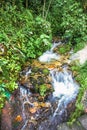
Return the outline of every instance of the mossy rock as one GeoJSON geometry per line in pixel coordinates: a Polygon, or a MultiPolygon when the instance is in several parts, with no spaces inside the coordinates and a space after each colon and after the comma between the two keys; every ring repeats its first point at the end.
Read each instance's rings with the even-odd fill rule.
{"type": "Polygon", "coordinates": [[[35,84],[35,92],[38,93],[39,93],[39,85],[37,84],[35,84]]]}
{"type": "Polygon", "coordinates": [[[38,84],[40,85],[45,83],[44,78],[42,76],[38,76],[37,81],[38,84]]]}
{"type": "Polygon", "coordinates": [[[37,82],[37,81],[34,77],[30,77],[30,81],[32,84],[36,84],[37,82]]]}
{"type": "Polygon", "coordinates": [[[36,73],[37,71],[38,73],[39,69],[38,67],[34,67],[33,69],[32,67],[32,72],[36,73]]]}
{"type": "Polygon", "coordinates": [[[65,45],[61,45],[58,50],[60,54],[64,54],[70,51],[71,47],[71,44],[63,44],[65,45]]]}
{"type": "Polygon", "coordinates": [[[35,74],[33,71],[30,75],[30,76],[34,76],[35,74]]]}
{"type": "Polygon", "coordinates": [[[45,69],[42,70],[42,72],[44,75],[48,75],[49,74],[49,70],[45,68],[45,69]]]}
{"type": "Polygon", "coordinates": [[[41,96],[45,96],[47,92],[48,88],[47,88],[46,84],[43,84],[39,86],[39,92],[41,96]]]}

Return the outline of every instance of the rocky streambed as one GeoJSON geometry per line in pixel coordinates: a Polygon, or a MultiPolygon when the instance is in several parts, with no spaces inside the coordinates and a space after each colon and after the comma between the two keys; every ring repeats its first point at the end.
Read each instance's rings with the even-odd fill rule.
{"type": "Polygon", "coordinates": [[[1,130],[5,129],[6,130],[53,130],[57,130],[57,125],[65,121],[67,121],[71,113],[74,111],[76,98],[79,90],[79,86],[74,79],[73,75],[68,65],[69,54],[63,55],[60,56],[58,53],[54,52],[54,49],[58,47],[59,44],[54,44],[50,50],[46,52],[40,57],[41,61],[36,60],[32,60],[32,62],[27,62],[22,72],[20,72],[19,80],[18,82],[19,88],[14,92],[10,98],[9,102],[8,102],[3,110],[2,120],[1,125],[1,130]],[[4,119],[5,121],[5,125],[3,125],[4,119]],[[5,115],[6,116],[8,117],[6,119],[5,115]]]}

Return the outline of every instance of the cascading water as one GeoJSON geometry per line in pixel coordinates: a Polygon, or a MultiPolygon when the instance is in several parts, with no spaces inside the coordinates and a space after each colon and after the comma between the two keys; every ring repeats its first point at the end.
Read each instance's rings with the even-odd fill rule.
{"type": "Polygon", "coordinates": [[[20,86],[20,96],[22,107],[22,115],[24,122],[24,124],[21,130],[24,130],[26,128],[28,121],[26,114],[25,107],[26,104],[33,106],[33,102],[32,104],[29,100],[29,97],[31,93],[30,93],[29,89],[25,89],[24,87],[20,86]]]}
{"type": "MultiPolygon", "coordinates": [[[[51,122],[54,126],[55,125],[56,127],[57,123],[62,122],[62,120],[61,117],[64,113],[66,111],[67,107],[68,104],[76,99],[79,89],[79,85],[77,84],[72,76],[72,73],[68,70],[68,66],[64,66],[63,68],[62,66],[62,71],[58,71],[58,69],[56,68],[52,70],[50,70],[50,75],[52,79],[52,82],[51,83],[54,89],[53,96],[53,98],[57,100],[58,102],[57,108],[55,110],[52,116],[50,121],[48,122],[51,122]],[[54,122],[53,120],[55,120],[55,119],[57,116],[57,120],[60,120],[59,122],[57,121],[53,124],[52,122],[54,122]]],[[[53,59],[58,60],[60,57],[61,56],[55,53],[53,53],[53,49],[57,46],[61,44],[61,43],[57,44],[54,44],[52,48],[48,53],[48,51],[46,52],[39,58],[40,62],[49,62],[53,59]]],[[[51,129],[53,130],[52,125],[51,126],[50,130],[51,129]]],[[[54,127],[55,129],[57,128],[55,127],[54,127]]],[[[43,127],[42,130],[44,129],[43,127]]],[[[48,127],[47,130],[49,129],[48,127]]],[[[40,128],[41,130],[41,127],[40,128]]]]}
{"type": "Polygon", "coordinates": [[[58,101],[58,106],[53,115],[54,118],[57,114],[62,114],[62,112],[65,108],[66,110],[67,105],[76,98],[76,97],[78,93],[78,89],[79,89],[78,85],[74,80],[72,77],[71,71],[70,73],[67,69],[67,67],[64,67],[62,71],[63,72],[59,72],[57,71],[59,70],[55,69],[51,71],[50,72],[52,79],[52,84],[54,89],[53,96],[54,98],[58,98],[59,102],[58,101]]]}
{"type": "MultiPolygon", "coordinates": [[[[76,99],[79,89],[79,85],[77,84],[72,76],[72,73],[68,70],[68,66],[62,66],[62,71],[60,71],[56,68],[50,70],[50,75],[48,76],[52,78],[51,83],[53,87],[54,91],[52,94],[51,101],[48,98],[48,102],[56,102],[56,107],[54,110],[51,106],[50,108],[51,112],[51,116],[50,114],[49,117],[47,117],[46,121],[43,121],[35,127],[34,130],[51,130],[57,129],[57,125],[63,121],[63,114],[65,113],[67,118],[67,106],[68,104],[76,99]]],[[[27,114],[25,109],[25,105],[28,104],[28,105],[33,107],[35,105],[29,101],[29,96],[30,98],[31,94],[30,90],[25,88],[21,86],[20,87],[20,96],[22,103],[22,113],[24,122],[25,122],[21,130],[28,130],[27,126],[28,124],[29,118],[27,118],[27,114]]],[[[51,61],[60,59],[60,55],[57,54],[53,52],[54,48],[61,44],[62,43],[54,43],[52,47],[49,51],[46,51],[43,55],[39,57],[39,61],[42,62],[47,62],[45,63],[51,62],[51,61]]],[[[32,71],[30,68],[26,74],[27,77],[32,71]]],[[[38,115],[37,113],[35,118],[37,118],[39,114],[38,115]]],[[[33,130],[33,129],[29,129],[32,130],[33,130]]]]}
{"type": "Polygon", "coordinates": [[[42,62],[49,62],[53,60],[58,60],[60,57],[58,54],[53,52],[54,48],[56,48],[59,44],[60,46],[61,42],[57,43],[54,43],[52,47],[48,52],[47,50],[44,54],[43,52],[43,55],[39,57],[39,61],[42,62]]]}

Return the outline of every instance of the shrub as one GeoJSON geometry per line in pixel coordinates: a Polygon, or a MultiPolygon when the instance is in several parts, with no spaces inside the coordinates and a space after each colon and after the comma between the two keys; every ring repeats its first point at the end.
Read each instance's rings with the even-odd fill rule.
{"type": "MultiPolygon", "coordinates": [[[[0,9],[0,64],[1,74],[0,81],[1,87],[4,82],[4,90],[7,90],[11,92],[18,87],[16,82],[18,78],[18,74],[21,70],[21,68],[25,61],[29,58],[35,58],[41,55],[47,49],[49,49],[51,44],[50,43],[52,38],[51,36],[51,32],[50,23],[38,16],[39,17],[34,18],[32,14],[29,10],[23,8],[17,8],[16,6],[12,6],[7,4],[7,5],[1,8],[0,9]]],[[[5,96],[3,96],[3,95],[5,91],[2,91],[2,95],[1,97],[3,103],[5,96]]],[[[0,108],[3,106],[2,104],[0,108]]]]}

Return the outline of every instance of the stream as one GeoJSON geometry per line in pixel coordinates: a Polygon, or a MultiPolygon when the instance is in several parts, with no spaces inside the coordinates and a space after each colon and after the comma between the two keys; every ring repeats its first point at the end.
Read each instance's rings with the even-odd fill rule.
{"type": "MultiPolygon", "coordinates": [[[[55,68],[49,69],[50,73],[49,74],[50,79],[51,77],[51,82],[50,82],[54,90],[50,95],[45,101],[45,103],[44,107],[40,108],[36,108],[38,107],[38,105],[37,103],[35,107],[34,105],[35,105],[32,100],[28,99],[32,96],[32,92],[28,89],[22,86],[20,86],[20,97],[22,104],[22,114],[24,122],[24,124],[21,129],[22,130],[34,130],[32,129],[39,130],[52,130],[57,129],[57,125],[64,121],[66,121],[70,113],[68,111],[67,107],[71,102],[75,102],[79,90],[79,86],[74,79],[72,75],[72,72],[68,70],[68,65],[62,65],[62,71],[59,71],[58,68],[55,68]],[[33,121],[31,121],[32,124],[34,124],[30,126],[29,121],[29,116],[31,116],[27,111],[28,108],[27,107],[31,106],[30,107],[34,108],[33,107],[35,108],[35,111],[32,117],[33,121]],[[25,106],[28,105],[30,105],[29,106],[25,106]]],[[[60,55],[56,53],[53,52],[54,48],[58,47],[61,43],[61,42],[57,43],[54,43],[52,47],[49,51],[46,51],[43,55],[39,57],[39,62],[46,63],[46,64],[50,62],[50,63],[56,60],[58,60],[60,59],[60,55]]],[[[32,69],[30,69],[26,72],[26,76],[31,74],[32,73],[32,69]]],[[[33,100],[35,100],[34,98],[33,100]]],[[[71,109],[70,107],[69,109],[71,109]]]]}
{"type": "Polygon", "coordinates": [[[12,130],[57,130],[57,126],[61,123],[68,120],[71,113],[74,111],[75,107],[75,103],[79,90],[79,86],[77,82],[75,80],[72,73],[69,68],[68,64],[65,63],[65,57],[62,56],[55,52],[54,49],[59,47],[62,43],[60,41],[59,43],[55,43],[53,44],[51,49],[43,53],[44,54],[37,59],[39,60],[34,61],[31,66],[31,64],[26,65],[25,69],[20,73],[20,79],[18,83],[19,84],[19,88],[18,89],[14,94],[16,98],[12,97],[10,101],[12,106],[12,130]]]}

